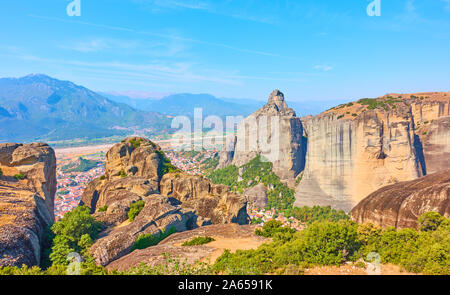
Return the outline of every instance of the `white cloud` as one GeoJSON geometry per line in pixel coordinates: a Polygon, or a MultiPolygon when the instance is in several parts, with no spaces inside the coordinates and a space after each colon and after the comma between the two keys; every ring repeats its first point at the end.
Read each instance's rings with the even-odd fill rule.
{"type": "Polygon", "coordinates": [[[445,10],[450,13],[450,0],[442,0],[445,4],[445,10]]]}
{"type": "Polygon", "coordinates": [[[318,65],[314,66],[314,69],[319,70],[321,70],[327,72],[333,70],[333,67],[332,66],[324,65],[318,65]]]}

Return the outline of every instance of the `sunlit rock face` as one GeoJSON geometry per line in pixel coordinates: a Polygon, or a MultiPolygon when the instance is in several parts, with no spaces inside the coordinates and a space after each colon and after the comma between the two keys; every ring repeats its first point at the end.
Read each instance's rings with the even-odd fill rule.
{"type": "MultiPolygon", "coordinates": [[[[450,96],[440,93],[428,93],[421,96],[413,95],[399,99],[390,99],[396,102],[372,109],[360,103],[352,103],[345,106],[337,107],[317,116],[309,118],[304,121],[308,142],[305,171],[301,182],[297,187],[295,204],[299,206],[328,205],[349,211],[360,201],[374,191],[384,186],[415,179],[424,175],[447,169],[450,164],[450,129],[449,104],[450,96]]],[[[387,100],[391,97],[400,97],[400,95],[386,95],[387,100]]]]}
{"type": "Polygon", "coordinates": [[[8,143],[0,145],[0,266],[20,266],[24,264],[28,266],[38,265],[40,262],[42,246],[46,228],[52,224],[54,220],[53,208],[56,189],[56,157],[53,149],[46,144],[40,143],[25,144],[8,143]]]}

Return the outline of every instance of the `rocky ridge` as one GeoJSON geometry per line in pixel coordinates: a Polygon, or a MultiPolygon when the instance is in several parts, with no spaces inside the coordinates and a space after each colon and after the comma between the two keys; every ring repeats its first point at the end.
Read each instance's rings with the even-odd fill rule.
{"type": "Polygon", "coordinates": [[[92,181],[88,186],[83,194],[81,204],[90,207],[93,214],[108,226],[91,248],[91,252],[98,264],[106,265],[128,253],[137,238],[141,235],[156,235],[169,230],[173,228],[178,231],[184,231],[211,224],[234,223],[244,224],[248,222],[248,216],[246,212],[246,201],[244,197],[230,192],[227,187],[214,185],[208,180],[200,176],[190,176],[172,166],[161,150],[159,146],[144,138],[128,138],[112,147],[106,156],[105,175],[92,181]],[[132,204],[138,201],[142,201],[146,204],[134,221],[128,221],[128,213],[132,204]]]}

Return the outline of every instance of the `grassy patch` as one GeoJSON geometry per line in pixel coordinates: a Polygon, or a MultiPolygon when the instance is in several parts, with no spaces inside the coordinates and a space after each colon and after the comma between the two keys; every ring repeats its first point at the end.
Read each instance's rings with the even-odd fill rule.
{"type": "Polygon", "coordinates": [[[108,206],[106,205],[104,206],[99,208],[98,211],[99,212],[106,212],[108,208],[108,206]]]}
{"type": "Polygon", "coordinates": [[[135,202],[130,205],[130,208],[128,213],[128,217],[130,222],[134,221],[136,217],[137,217],[144,207],[145,206],[145,202],[142,200],[138,200],[140,201],[135,202]]]}
{"type": "Polygon", "coordinates": [[[184,242],[182,245],[183,246],[195,246],[207,244],[211,242],[215,241],[215,239],[211,237],[207,236],[203,237],[196,237],[189,241],[184,242]]]}
{"type": "Polygon", "coordinates": [[[23,180],[27,178],[27,175],[23,173],[19,173],[19,174],[14,175],[14,178],[17,180],[23,180]]]}
{"type": "Polygon", "coordinates": [[[157,245],[160,242],[169,236],[174,233],[176,233],[176,229],[174,228],[170,228],[167,232],[163,230],[158,234],[154,235],[150,234],[141,234],[136,240],[133,245],[131,249],[131,252],[137,249],[144,249],[153,246],[157,245]]]}

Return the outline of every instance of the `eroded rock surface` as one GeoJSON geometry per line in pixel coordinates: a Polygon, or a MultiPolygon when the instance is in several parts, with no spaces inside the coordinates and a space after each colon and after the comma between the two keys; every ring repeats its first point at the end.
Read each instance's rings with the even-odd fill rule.
{"type": "Polygon", "coordinates": [[[107,266],[107,269],[114,269],[124,271],[137,266],[143,263],[152,267],[166,263],[166,259],[163,253],[169,254],[171,258],[177,259],[181,262],[185,261],[189,264],[194,264],[199,261],[208,262],[213,263],[215,259],[223,253],[224,248],[247,249],[255,248],[261,244],[270,240],[268,239],[254,235],[255,226],[247,225],[228,224],[224,225],[211,225],[180,233],[176,233],[170,236],[155,246],[140,250],[136,250],[129,254],[113,262],[107,266]],[[199,236],[203,237],[208,236],[213,238],[217,241],[209,244],[197,246],[182,246],[183,243],[199,236]]]}
{"type": "Polygon", "coordinates": [[[168,173],[170,163],[161,151],[160,147],[146,139],[136,137],[127,139],[113,146],[107,154],[105,175],[91,182],[83,194],[81,204],[89,207],[98,220],[103,221],[108,227],[92,247],[91,251],[97,263],[104,265],[127,254],[138,237],[143,234],[156,235],[171,228],[182,231],[210,224],[232,223],[247,224],[248,220],[245,197],[230,192],[226,186],[213,184],[204,177],[188,175],[171,166],[176,172],[168,173]],[[128,213],[132,204],[141,200],[145,202],[144,208],[133,222],[129,222],[128,213]]]}
{"type": "Polygon", "coordinates": [[[196,216],[193,210],[186,210],[181,207],[181,203],[175,199],[166,197],[159,195],[150,195],[146,200],[144,208],[133,222],[120,226],[113,227],[102,233],[102,237],[99,238],[90,249],[97,263],[101,265],[105,265],[118,258],[129,253],[132,246],[137,238],[142,234],[146,234],[157,235],[163,231],[167,231],[172,228],[178,231],[185,231],[196,227],[196,216]]]}
{"type": "Polygon", "coordinates": [[[32,144],[0,144],[0,168],[2,172],[0,179],[0,266],[20,266],[24,264],[30,266],[40,264],[41,246],[43,241],[45,228],[53,223],[54,219],[53,207],[54,197],[56,190],[56,160],[54,150],[44,143],[34,143],[32,144]],[[21,174],[19,180],[13,177],[21,174]]]}
{"type": "Polygon", "coordinates": [[[446,170],[411,181],[403,182],[384,187],[374,192],[360,202],[351,212],[352,219],[359,223],[372,223],[384,227],[393,226],[399,228],[404,228],[406,227],[417,228],[417,218],[424,213],[432,211],[437,212],[446,217],[450,217],[450,170],[446,170]]]}
{"type": "Polygon", "coordinates": [[[161,194],[176,198],[182,202],[184,208],[193,208],[199,216],[205,219],[211,220],[212,224],[227,223],[233,223],[244,224],[248,223],[248,216],[246,210],[247,203],[245,197],[229,191],[228,187],[221,185],[216,185],[207,179],[201,176],[194,176],[181,173],[171,173],[165,175],[162,179],[160,185],[161,194]]]}
{"type": "Polygon", "coordinates": [[[267,189],[264,185],[264,184],[261,183],[244,191],[243,194],[246,198],[247,202],[247,212],[249,213],[254,209],[262,210],[266,208],[268,202],[267,189]]]}

